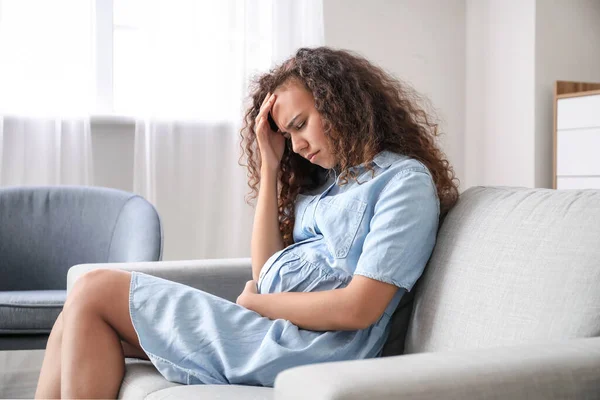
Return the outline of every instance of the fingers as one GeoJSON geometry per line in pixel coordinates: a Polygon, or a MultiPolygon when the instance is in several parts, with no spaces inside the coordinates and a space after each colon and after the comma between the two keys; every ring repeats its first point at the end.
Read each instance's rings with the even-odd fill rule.
{"type": "Polygon", "coordinates": [[[265,116],[257,118],[257,119],[255,123],[255,130],[257,137],[257,138],[262,139],[262,132],[264,132],[263,126],[267,123],[265,116]]]}
{"type": "Polygon", "coordinates": [[[274,94],[268,94],[262,104],[259,113],[256,118],[256,124],[258,124],[262,117],[266,120],[266,116],[271,109],[274,102],[277,96],[274,94]]]}
{"type": "Polygon", "coordinates": [[[263,100],[263,101],[260,108],[262,109],[265,104],[270,99],[271,95],[270,91],[265,97],[263,100]]]}
{"type": "Polygon", "coordinates": [[[251,281],[247,281],[245,290],[246,289],[253,293],[257,293],[257,285],[255,281],[253,280],[249,280],[251,281]]]}
{"type": "Polygon", "coordinates": [[[258,115],[257,114],[257,119],[264,116],[270,111],[275,99],[276,99],[276,95],[274,94],[270,94],[272,95],[268,96],[268,100],[262,105],[258,115]]]}

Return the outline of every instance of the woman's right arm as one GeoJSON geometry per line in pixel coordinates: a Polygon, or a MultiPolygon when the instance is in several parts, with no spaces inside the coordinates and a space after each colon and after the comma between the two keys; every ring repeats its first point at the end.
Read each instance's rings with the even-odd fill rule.
{"type": "Polygon", "coordinates": [[[276,99],[276,95],[268,93],[264,100],[256,120],[256,135],[261,155],[260,185],[254,219],[251,246],[252,273],[253,279],[257,282],[261,270],[266,261],[275,253],[284,248],[283,239],[279,230],[277,179],[285,144],[285,139],[282,134],[273,132],[267,121],[269,113],[276,99]]]}
{"type": "Polygon", "coordinates": [[[254,219],[251,243],[251,249],[252,271],[253,280],[257,281],[261,270],[266,261],[275,253],[283,249],[284,245],[279,226],[277,199],[277,171],[270,170],[264,167],[261,171],[261,176],[260,185],[254,219]]]}

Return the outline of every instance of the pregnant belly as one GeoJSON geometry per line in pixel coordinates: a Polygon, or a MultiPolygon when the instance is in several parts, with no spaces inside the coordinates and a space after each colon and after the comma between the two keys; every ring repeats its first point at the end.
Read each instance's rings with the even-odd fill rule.
{"type": "Polygon", "coordinates": [[[348,284],[341,280],[337,277],[329,274],[318,266],[301,258],[297,253],[289,252],[284,254],[269,266],[263,267],[268,269],[259,281],[258,289],[260,294],[286,292],[307,292],[331,290],[344,287],[348,284]]]}

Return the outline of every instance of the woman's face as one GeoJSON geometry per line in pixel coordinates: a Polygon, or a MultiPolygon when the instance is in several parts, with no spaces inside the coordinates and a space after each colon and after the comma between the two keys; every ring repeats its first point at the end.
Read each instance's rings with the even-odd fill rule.
{"type": "Polygon", "coordinates": [[[325,136],[320,115],[315,107],[313,95],[296,81],[291,80],[275,90],[276,99],[271,110],[271,114],[280,131],[287,138],[291,139],[293,151],[312,162],[326,169],[332,169],[336,164],[336,160],[330,149],[329,144],[325,136]]]}

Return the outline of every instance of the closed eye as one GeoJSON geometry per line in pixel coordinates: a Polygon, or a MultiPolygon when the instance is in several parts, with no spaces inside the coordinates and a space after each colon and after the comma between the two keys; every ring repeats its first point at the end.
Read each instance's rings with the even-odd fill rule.
{"type": "MultiPolygon", "coordinates": [[[[295,127],[293,128],[297,131],[302,129],[306,125],[306,121],[303,122],[295,127]]],[[[287,139],[291,139],[291,134],[288,132],[283,132],[282,135],[287,139]]]]}

